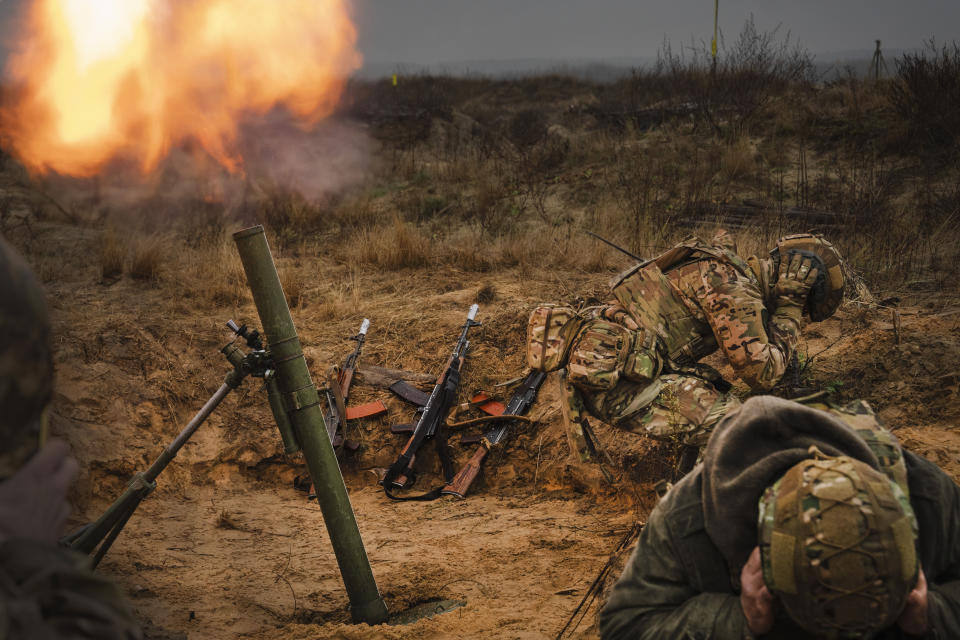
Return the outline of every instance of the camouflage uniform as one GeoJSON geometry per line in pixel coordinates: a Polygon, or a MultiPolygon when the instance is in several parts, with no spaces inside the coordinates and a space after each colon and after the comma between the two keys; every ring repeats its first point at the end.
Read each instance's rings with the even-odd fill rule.
{"type": "MultiPolygon", "coordinates": [[[[736,640],[750,637],[740,602],[740,571],[751,549],[763,543],[768,512],[763,510],[767,488],[798,461],[817,456],[806,449],[812,442],[831,456],[848,454],[886,475],[903,510],[912,520],[905,537],[910,541],[915,535],[916,562],[922,567],[928,586],[929,639],[960,638],[960,504],[960,488],[934,464],[900,447],[893,435],[882,427],[866,403],[858,402],[842,407],[811,405],[813,411],[788,401],[764,397],[751,399],[718,425],[711,438],[705,462],[676,485],[652,512],[620,579],[613,588],[598,620],[602,639],[637,638],[708,638],[736,640]],[[742,497],[739,504],[711,504],[717,486],[726,483],[726,490],[742,497]],[[737,462],[720,473],[713,463],[722,457],[737,462]],[[790,416],[780,410],[784,407],[801,407],[790,416]]],[[[776,603],[774,629],[763,638],[812,638],[789,616],[782,602],[776,603]]],[[[907,638],[894,623],[872,637],[883,639],[907,638]]],[[[765,583],[775,573],[765,564],[765,583]]],[[[802,544],[817,546],[819,538],[810,538],[802,544]]],[[[896,559],[881,555],[878,564],[896,559]]],[[[875,549],[860,552],[863,557],[876,553],[875,549]]],[[[871,566],[866,560],[851,566],[871,566]]],[[[834,579],[846,580],[845,572],[834,579]]]]}
{"type": "Polygon", "coordinates": [[[568,427],[572,446],[585,460],[590,458],[582,427],[585,411],[613,426],[690,446],[703,446],[717,420],[740,404],[714,369],[697,362],[720,348],[738,376],[757,392],[771,389],[782,378],[798,342],[802,306],[792,300],[771,295],[767,286],[766,264],[753,267],[734,253],[732,239],[722,231],[709,245],[692,237],[662,256],[627,270],[611,283],[616,300],[607,305],[588,310],[588,316],[614,322],[633,332],[646,332],[655,343],[662,373],[645,382],[621,378],[611,389],[600,392],[569,382],[565,386],[570,407],[568,427]]]}
{"type": "Polygon", "coordinates": [[[52,391],[53,371],[49,336],[49,318],[43,293],[27,266],[0,237],[0,640],[40,640],[83,639],[132,640],[142,637],[123,595],[111,581],[91,572],[89,558],[55,544],[67,512],[66,493],[76,468],[74,460],[60,465],[68,456],[64,443],[50,443],[37,452],[45,431],[45,415],[52,391]],[[40,464],[43,460],[58,464],[49,468],[40,464]]]}

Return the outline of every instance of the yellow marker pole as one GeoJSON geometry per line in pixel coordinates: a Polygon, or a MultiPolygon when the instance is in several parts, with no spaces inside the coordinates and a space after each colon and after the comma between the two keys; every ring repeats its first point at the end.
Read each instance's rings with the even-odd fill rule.
{"type": "Polygon", "coordinates": [[[712,56],[712,66],[711,71],[712,75],[716,75],[717,55],[718,23],[718,4],[719,0],[715,0],[715,10],[714,31],[711,48],[712,56]]]}
{"type": "Polygon", "coordinates": [[[398,77],[396,73],[395,72],[392,76],[392,84],[395,88],[398,84],[398,77]]]}

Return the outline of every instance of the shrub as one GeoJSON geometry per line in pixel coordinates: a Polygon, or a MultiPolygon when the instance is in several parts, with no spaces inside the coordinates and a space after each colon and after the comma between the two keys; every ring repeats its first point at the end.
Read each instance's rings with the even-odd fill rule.
{"type": "Polygon", "coordinates": [[[665,45],[660,55],[659,66],[671,77],[675,95],[683,96],[694,104],[697,116],[706,122],[718,133],[738,134],[753,121],[762,110],[788,91],[793,85],[811,83],[814,78],[814,67],[812,58],[807,50],[791,43],[789,33],[781,40],[777,28],[769,32],[758,31],[752,16],[746,22],[733,46],[728,49],[721,41],[715,68],[712,57],[705,45],[690,50],[691,58],[673,53],[669,45],[665,45]]]}
{"type": "Polygon", "coordinates": [[[960,46],[955,42],[938,50],[931,40],[926,51],[905,54],[896,61],[897,75],[896,81],[891,85],[891,100],[894,108],[907,124],[909,141],[914,148],[932,147],[938,150],[954,148],[960,135],[960,46]]]}
{"type": "Polygon", "coordinates": [[[539,109],[524,109],[512,117],[508,129],[508,135],[516,147],[522,151],[532,147],[544,139],[547,134],[547,120],[543,111],[539,109]]]}

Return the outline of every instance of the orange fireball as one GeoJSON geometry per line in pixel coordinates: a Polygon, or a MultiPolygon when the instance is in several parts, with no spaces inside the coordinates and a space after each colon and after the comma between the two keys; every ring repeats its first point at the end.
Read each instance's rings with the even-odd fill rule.
{"type": "Polygon", "coordinates": [[[242,160],[234,146],[240,120],[282,105],[307,127],[331,113],[342,92],[346,76],[359,67],[361,59],[356,50],[356,33],[345,0],[30,0],[26,8],[17,42],[8,59],[6,74],[8,84],[0,127],[4,145],[34,173],[55,172],[79,177],[95,175],[106,163],[118,158],[134,160],[145,174],[155,168],[173,145],[194,141],[231,172],[242,169],[242,160]]]}

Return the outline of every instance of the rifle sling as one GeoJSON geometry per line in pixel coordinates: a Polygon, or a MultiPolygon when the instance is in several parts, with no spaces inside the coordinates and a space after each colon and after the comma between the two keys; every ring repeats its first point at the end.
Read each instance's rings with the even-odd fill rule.
{"type": "MultiPolygon", "coordinates": [[[[407,471],[411,457],[401,454],[393,465],[387,471],[382,481],[385,495],[393,501],[430,501],[438,499],[446,485],[436,487],[425,493],[412,496],[399,496],[392,493],[394,488],[391,482],[407,471]]],[[[445,438],[442,446],[438,439],[437,448],[446,477],[450,478],[453,475],[446,472],[451,466],[448,452],[441,453],[441,446],[445,451],[445,438]]]]}
{"type": "Polygon", "coordinates": [[[676,373],[687,375],[703,379],[712,385],[715,389],[721,393],[726,393],[732,388],[732,384],[723,378],[721,373],[711,366],[705,363],[697,362],[686,364],[682,364],[673,362],[669,362],[665,372],[676,373]]]}
{"type": "Polygon", "coordinates": [[[397,501],[430,501],[438,499],[441,495],[445,485],[438,486],[425,493],[414,496],[399,496],[391,494],[391,488],[385,483],[384,488],[385,495],[392,500],[397,501]]]}
{"type": "Polygon", "coordinates": [[[491,422],[496,422],[515,421],[533,424],[534,420],[525,416],[506,414],[501,415],[489,415],[463,421],[459,422],[451,422],[449,417],[446,423],[446,427],[451,428],[458,428],[477,424],[481,424],[491,422]]]}
{"type": "Polygon", "coordinates": [[[454,476],[454,472],[452,460],[449,451],[447,432],[441,427],[435,437],[435,446],[445,481],[445,484],[449,484],[452,480],[454,476]]]}

